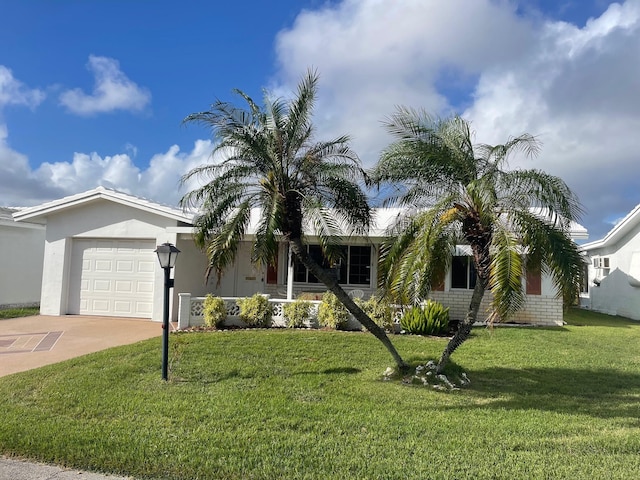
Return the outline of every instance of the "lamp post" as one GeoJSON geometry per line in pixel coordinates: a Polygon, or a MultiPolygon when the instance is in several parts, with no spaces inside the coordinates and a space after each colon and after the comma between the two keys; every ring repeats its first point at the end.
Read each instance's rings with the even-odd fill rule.
{"type": "Polygon", "coordinates": [[[175,246],[170,243],[165,243],[156,247],[155,253],[157,254],[160,265],[164,272],[164,306],[163,317],[162,362],[162,379],[166,381],[168,377],[167,373],[168,369],[168,354],[169,332],[169,296],[170,290],[174,285],[174,281],[170,277],[170,270],[174,267],[179,251],[175,246]]]}

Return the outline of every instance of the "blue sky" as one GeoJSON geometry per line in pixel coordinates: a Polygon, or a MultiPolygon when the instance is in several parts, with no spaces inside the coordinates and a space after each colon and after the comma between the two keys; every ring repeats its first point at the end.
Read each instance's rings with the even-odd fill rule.
{"type": "Polygon", "coordinates": [[[398,105],[416,106],[441,115],[460,113],[472,122],[478,142],[497,143],[524,132],[539,135],[544,147],[536,161],[515,159],[513,167],[541,168],[564,179],[578,193],[587,211],[581,222],[589,228],[592,240],[601,237],[640,200],[636,137],[640,126],[640,0],[616,3],[602,0],[447,0],[246,1],[242,2],[168,1],[0,0],[0,205],[31,205],[103,185],[174,205],[182,194],[177,182],[183,173],[207,160],[211,145],[206,129],[180,124],[189,113],[206,109],[215,98],[229,100],[236,86],[260,100],[263,88],[287,96],[308,67],[318,68],[321,78],[316,120],[319,138],[348,133],[365,165],[371,166],[389,139],[379,124],[398,105]]]}

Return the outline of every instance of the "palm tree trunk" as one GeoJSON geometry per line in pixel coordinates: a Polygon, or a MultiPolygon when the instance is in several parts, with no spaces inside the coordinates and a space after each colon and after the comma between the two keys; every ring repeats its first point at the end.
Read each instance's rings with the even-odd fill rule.
{"type": "Polygon", "coordinates": [[[306,268],[327,287],[356,319],[385,346],[392,356],[400,372],[407,370],[409,366],[402,358],[383,329],[376,324],[352,299],[339,284],[336,278],[321,267],[311,258],[302,242],[300,238],[290,238],[290,247],[293,252],[306,268]]]}
{"type": "Polygon", "coordinates": [[[486,282],[478,276],[473,292],[469,308],[464,320],[460,323],[456,332],[448,343],[441,356],[437,366],[436,373],[442,373],[450,357],[459,346],[466,341],[477,318],[480,305],[486,289],[486,282]]]}

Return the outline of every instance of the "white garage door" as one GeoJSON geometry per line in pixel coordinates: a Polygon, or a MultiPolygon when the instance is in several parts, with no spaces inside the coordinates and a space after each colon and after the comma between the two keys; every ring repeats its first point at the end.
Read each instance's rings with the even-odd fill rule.
{"type": "Polygon", "coordinates": [[[73,239],[70,273],[68,313],[75,314],[151,318],[153,299],[154,272],[157,259],[155,252],[155,242],[151,240],[109,240],[105,239],[77,240],[73,239]]]}

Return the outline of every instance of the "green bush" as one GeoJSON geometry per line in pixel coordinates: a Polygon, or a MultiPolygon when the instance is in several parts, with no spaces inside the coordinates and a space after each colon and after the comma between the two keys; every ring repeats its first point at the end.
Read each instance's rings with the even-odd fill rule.
{"type": "Polygon", "coordinates": [[[445,308],[442,304],[429,299],[424,305],[424,307],[414,306],[405,311],[401,319],[401,326],[404,331],[408,333],[420,335],[436,335],[444,333],[448,331],[449,317],[449,308],[445,308]]]}
{"type": "Polygon", "coordinates": [[[309,301],[298,299],[290,303],[283,303],[283,315],[285,319],[286,325],[288,328],[305,327],[305,321],[311,319],[311,309],[312,305],[309,301]]]}
{"type": "Polygon", "coordinates": [[[323,294],[322,301],[318,308],[318,319],[320,327],[326,327],[336,329],[338,330],[346,328],[349,315],[348,311],[332,292],[328,291],[323,294]]]}
{"type": "Polygon", "coordinates": [[[390,304],[382,298],[374,295],[367,300],[355,299],[355,301],[370,318],[379,326],[388,332],[394,332],[394,326],[392,312],[390,304]]]}
{"type": "Polygon", "coordinates": [[[266,327],[270,326],[272,318],[272,307],[266,296],[259,294],[255,294],[251,297],[238,299],[236,302],[240,309],[240,317],[248,326],[261,327],[266,327]]]}
{"type": "Polygon", "coordinates": [[[223,324],[227,317],[227,308],[223,299],[219,297],[208,294],[203,303],[203,308],[204,322],[206,326],[211,327],[220,328],[223,324]]]}

